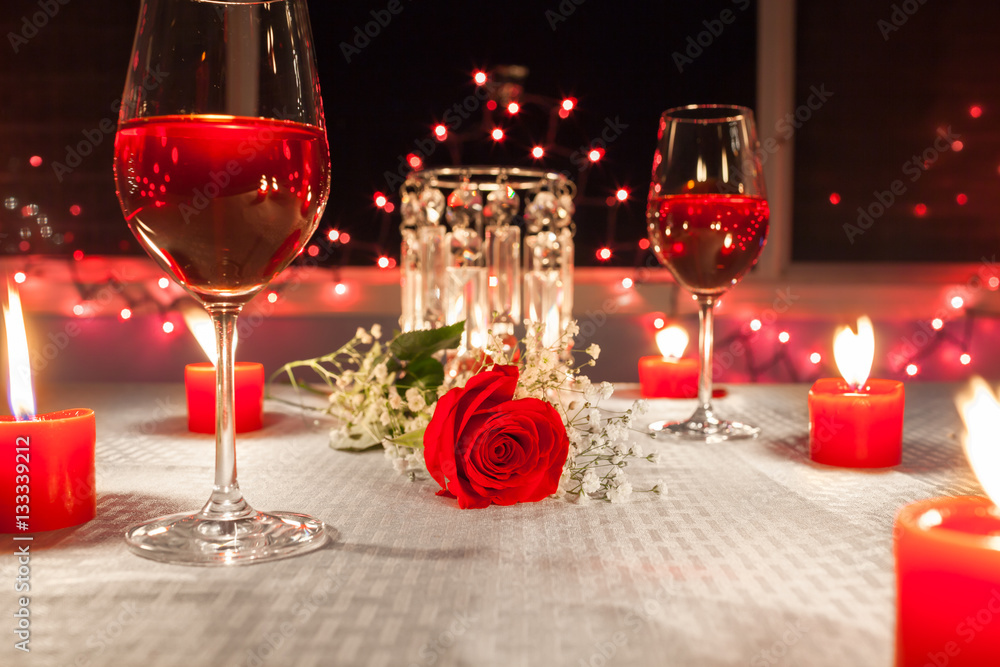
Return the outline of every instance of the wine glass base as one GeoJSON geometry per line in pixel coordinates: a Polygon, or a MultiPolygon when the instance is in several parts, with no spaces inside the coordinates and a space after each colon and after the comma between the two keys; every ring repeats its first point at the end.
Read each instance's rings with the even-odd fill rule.
{"type": "Polygon", "coordinates": [[[737,422],[719,420],[713,417],[705,419],[691,419],[681,422],[658,421],[650,424],[648,428],[651,437],[672,437],[678,439],[712,442],[741,439],[752,439],[758,437],[761,431],[759,427],[737,422]]]}
{"type": "Polygon", "coordinates": [[[330,530],[319,520],[306,515],[286,512],[263,513],[253,512],[244,518],[226,519],[209,519],[198,513],[182,513],[160,517],[132,527],[126,531],[126,541],[131,551],[143,557],[162,562],[196,566],[223,566],[253,564],[305,554],[323,547],[329,538],[330,530]]]}

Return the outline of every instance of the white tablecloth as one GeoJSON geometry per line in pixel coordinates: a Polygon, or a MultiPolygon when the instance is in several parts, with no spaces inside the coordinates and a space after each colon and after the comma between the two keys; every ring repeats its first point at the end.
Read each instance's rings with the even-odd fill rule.
{"type": "MultiPolygon", "coordinates": [[[[636,432],[649,451],[660,449],[661,464],[641,462],[628,468],[637,490],[662,478],[670,488],[665,498],[639,492],[625,505],[551,500],[506,508],[460,511],[455,502],[434,496],[436,485],[429,479],[412,483],[396,474],[380,453],[350,454],[329,449],[325,429],[288,406],[269,402],[264,430],[238,438],[239,483],[255,508],[306,512],[325,519],[337,532],[337,540],[318,553],[268,564],[228,569],[169,566],[128,553],[121,535],[135,521],[202,506],[212,485],[213,438],[187,433],[182,387],[175,385],[102,385],[65,387],[42,408],[91,407],[98,413],[98,518],[82,527],[37,538],[31,563],[31,654],[13,649],[16,567],[12,537],[4,535],[0,571],[0,664],[129,666],[498,665],[669,665],[673,666],[794,665],[798,667],[891,666],[893,658],[895,607],[891,530],[900,506],[928,496],[980,493],[962,454],[952,385],[908,385],[903,464],[893,470],[866,472],[817,466],[807,461],[807,386],[735,386],[716,404],[723,416],[759,423],[765,434],[755,441],[706,444],[654,441],[636,432]]],[[[692,401],[653,401],[647,419],[687,416],[692,401]]],[[[610,405],[627,406],[636,389],[624,387],[610,405]]]]}

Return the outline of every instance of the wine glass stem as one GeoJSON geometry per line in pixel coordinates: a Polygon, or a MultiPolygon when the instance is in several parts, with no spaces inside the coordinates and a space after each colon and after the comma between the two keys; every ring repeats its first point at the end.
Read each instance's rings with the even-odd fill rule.
{"type": "Polygon", "coordinates": [[[243,498],[237,482],[234,407],[235,400],[234,379],[234,338],[237,319],[242,307],[230,305],[212,305],[207,308],[213,322],[216,336],[218,359],[216,370],[216,462],[215,483],[211,497],[200,513],[202,517],[219,520],[235,519],[248,516],[254,512],[243,498]]]}
{"type": "Polygon", "coordinates": [[[712,372],[714,333],[714,312],[715,298],[710,296],[699,296],[698,300],[700,307],[700,328],[699,339],[700,371],[698,387],[698,393],[699,411],[706,413],[711,413],[711,402],[713,393],[712,372]]]}

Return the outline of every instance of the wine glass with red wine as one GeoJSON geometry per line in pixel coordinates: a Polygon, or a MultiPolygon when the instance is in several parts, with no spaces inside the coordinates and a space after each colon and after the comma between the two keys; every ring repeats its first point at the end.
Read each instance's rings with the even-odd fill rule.
{"type": "Polygon", "coordinates": [[[272,560],[315,550],[327,541],[328,529],[314,517],[287,512],[261,513],[245,502],[236,480],[233,366],[233,344],[236,321],[241,309],[299,254],[318,225],[329,194],[330,160],[306,0],[142,0],[123,97],[115,146],[114,172],[120,204],[129,227],[151,257],[206,308],[214,323],[218,349],[216,413],[216,474],[211,497],[199,512],[164,516],[130,528],[125,535],[129,547],[139,555],[161,561],[195,565],[232,565],[272,560]]]}
{"type": "Polygon", "coordinates": [[[672,423],[662,421],[649,425],[652,435],[663,433],[683,438],[709,441],[757,437],[759,427],[717,419],[712,407],[713,308],[723,293],[733,287],[755,264],[766,241],[769,216],[753,112],[740,106],[694,105],[668,110],[661,115],[647,210],[648,231],[654,253],[681,286],[693,293],[700,305],[700,368],[697,409],[687,421],[672,423]]]}

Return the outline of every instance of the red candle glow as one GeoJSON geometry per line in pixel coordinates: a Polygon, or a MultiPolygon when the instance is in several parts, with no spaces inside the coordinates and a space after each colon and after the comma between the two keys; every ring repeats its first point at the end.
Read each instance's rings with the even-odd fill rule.
{"type": "Polygon", "coordinates": [[[810,459],[819,463],[841,467],[874,468],[895,466],[901,462],[904,397],[903,383],[890,380],[868,379],[874,357],[874,335],[871,321],[865,317],[858,319],[858,334],[845,327],[837,333],[834,344],[834,355],[843,379],[829,378],[817,380],[808,394],[810,459]]]}
{"type": "MultiPolygon", "coordinates": [[[[897,583],[897,622],[896,667],[924,667],[929,664],[953,667],[977,667],[996,664],[1000,649],[1000,514],[992,501],[981,497],[951,497],[926,500],[904,507],[897,517],[894,531],[897,583]]],[[[1000,453],[995,436],[1000,425],[1000,405],[985,383],[977,381],[971,398],[960,406],[968,431],[965,441],[966,453],[975,472],[990,498],[1000,497],[1000,453]]]]}
{"type": "MultiPolygon", "coordinates": [[[[192,304],[182,309],[182,314],[189,329],[211,362],[193,363],[185,366],[185,384],[188,413],[188,427],[191,432],[211,434],[216,433],[216,367],[217,351],[215,347],[214,327],[210,319],[203,309],[192,304]]],[[[234,382],[235,398],[233,418],[237,434],[261,429],[262,425],[263,400],[265,376],[263,364],[250,362],[235,362],[234,367],[234,382]]],[[[238,342],[234,335],[234,348],[238,342]]]]}
{"type": "Polygon", "coordinates": [[[75,526],[93,519],[96,511],[95,474],[95,418],[92,410],[77,409],[36,416],[31,382],[27,340],[19,297],[13,285],[8,280],[8,305],[3,308],[8,354],[10,416],[0,417],[0,450],[6,459],[0,462],[0,533],[26,534],[75,526]]]}
{"type": "MultiPolygon", "coordinates": [[[[188,429],[193,432],[214,434],[216,429],[216,369],[214,363],[204,362],[185,365],[185,383],[188,413],[188,429]]],[[[262,428],[262,415],[265,374],[263,364],[248,362],[236,362],[234,369],[235,407],[234,419],[236,433],[242,433],[256,430],[262,428]]]]}
{"type": "Polygon", "coordinates": [[[697,396],[698,388],[699,365],[697,360],[682,358],[690,338],[683,328],[674,325],[658,331],[656,335],[656,341],[662,356],[646,356],[640,358],[638,368],[641,391],[641,396],[649,398],[693,398],[697,396]]]}

